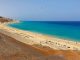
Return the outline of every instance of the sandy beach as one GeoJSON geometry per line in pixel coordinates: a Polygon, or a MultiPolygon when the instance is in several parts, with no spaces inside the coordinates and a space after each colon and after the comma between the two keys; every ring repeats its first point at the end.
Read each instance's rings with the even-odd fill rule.
{"type": "Polygon", "coordinates": [[[68,50],[54,50],[46,46],[43,46],[45,47],[38,45],[40,46],[36,45],[36,46],[25,44],[11,37],[4,34],[0,33],[0,60],[79,60],[80,58],[80,52],[75,51],[71,50],[72,51],[68,50]]]}
{"type": "MultiPolygon", "coordinates": [[[[47,46],[53,49],[56,49],[56,50],[77,50],[80,51],[80,43],[79,42],[74,42],[75,41],[65,40],[65,39],[56,38],[56,37],[48,36],[48,35],[43,35],[44,34],[34,33],[29,31],[18,30],[21,30],[7,26],[6,24],[8,23],[0,24],[0,32],[4,34],[12,37],[15,38],[17,40],[26,44],[29,44],[30,45],[38,44],[43,46],[47,46]]],[[[12,23],[14,23],[13,21],[12,23]]],[[[11,23],[11,22],[10,22],[11,23]]],[[[9,23],[8,24],[9,24],[9,23]]]]}
{"type": "Polygon", "coordinates": [[[5,23],[7,22],[3,23],[0,23],[0,60],[28,60],[26,59],[31,60],[79,60],[80,58],[80,50],[79,46],[80,48],[80,44],[79,42],[75,42],[67,40],[61,39],[54,37],[46,35],[45,35],[38,33],[34,33],[29,31],[25,31],[18,29],[7,26],[7,24],[18,23],[20,22],[12,21],[14,22],[9,22],[5,23]]]}

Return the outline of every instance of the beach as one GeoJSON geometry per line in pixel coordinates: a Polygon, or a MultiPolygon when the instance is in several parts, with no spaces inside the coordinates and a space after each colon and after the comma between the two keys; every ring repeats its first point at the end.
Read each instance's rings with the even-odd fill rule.
{"type": "Polygon", "coordinates": [[[6,22],[8,23],[4,22],[6,23],[0,23],[0,59],[3,60],[19,60],[17,59],[22,60],[28,60],[26,59],[31,60],[79,60],[80,58],[80,51],[79,49],[80,43],[67,40],[61,39],[54,37],[50,36],[37,33],[35,33],[28,31],[24,31],[19,29],[13,28],[9,26],[7,26],[7,24],[18,23],[20,22],[6,22]],[[76,48],[73,48],[74,47],[76,48]]]}
{"type": "Polygon", "coordinates": [[[80,58],[80,52],[73,51],[71,50],[72,51],[66,50],[62,51],[64,50],[54,50],[49,48],[45,46],[44,47],[42,46],[43,47],[39,46],[34,46],[23,43],[11,37],[4,34],[0,33],[0,60],[79,60],[80,58]]]}
{"type": "MultiPolygon", "coordinates": [[[[1,32],[16,39],[17,40],[26,44],[32,45],[37,44],[44,46],[47,46],[53,49],[60,50],[76,50],[80,51],[80,43],[78,42],[76,42],[68,40],[58,38],[50,36],[37,33],[29,32],[31,31],[26,31],[14,28],[13,28],[9,26],[7,26],[7,23],[3,23],[5,24],[0,24],[0,32],[1,32]]],[[[11,23],[11,22],[10,21],[10,23],[11,23]]],[[[13,23],[13,22],[12,21],[12,23],[13,23]]],[[[9,24],[9,23],[8,22],[8,24],[9,24]]]]}

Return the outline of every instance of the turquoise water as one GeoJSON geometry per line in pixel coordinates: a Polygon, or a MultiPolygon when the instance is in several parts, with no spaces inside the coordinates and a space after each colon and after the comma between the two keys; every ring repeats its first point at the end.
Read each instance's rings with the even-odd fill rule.
{"type": "Polygon", "coordinates": [[[23,22],[13,24],[9,24],[9,26],[14,27],[20,29],[29,31],[36,32],[49,35],[54,36],[61,38],[68,39],[75,41],[79,41],[80,43],[80,22],[71,22],[67,21],[69,22],[65,22],[61,21],[63,22],[55,21],[57,22],[51,21],[42,21],[44,22],[40,21],[21,21],[23,22]]]}

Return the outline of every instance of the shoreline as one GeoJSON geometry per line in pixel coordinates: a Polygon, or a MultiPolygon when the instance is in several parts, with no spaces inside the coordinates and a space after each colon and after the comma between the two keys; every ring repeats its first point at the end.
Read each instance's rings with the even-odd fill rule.
{"type": "MultiPolygon", "coordinates": [[[[53,35],[55,34],[49,34],[42,32],[35,31],[31,30],[31,31],[24,29],[17,28],[9,25],[7,26],[11,27],[25,31],[27,31],[35,33],[44,35],[56,38],[66,40],[76,42],[80,42],[79,39],[80,41],[80,39],[72,38],[63,36],[55,35],[57,34],[53,35]]],[[[13,25],[14,24],[16,23],[9,23],[13,25]]],[[[23,21],[18,22],[21,23],[23,21]]]]}
{"type": "Polygon", "coordinates": [[[75,42],[70,40],[71,41],[64,39],[66,40],[62,39],[56,37],[50,36],[43,34],[35,33],[33,32],[20,30],[9,26],[5,26],[8,24],[16,23],[18,22],[11,22],[9,23],[5,23],[0,25],[0,30],[1,28],[0,32],[1,32],[7,35],[12,37],[21,42],[32,45],[35,44],[39,44],[45,46],[49,46],[51,48],[58,50],[79,50],[80,52],[80,43],[79,42],[75,42]]]}

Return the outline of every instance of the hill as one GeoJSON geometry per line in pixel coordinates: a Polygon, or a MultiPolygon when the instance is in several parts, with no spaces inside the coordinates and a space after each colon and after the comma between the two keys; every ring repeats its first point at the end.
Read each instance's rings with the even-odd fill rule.
{"type": "Polygon", "coordinates": [[[10,22],[14,20],[11,20],[13,19],[7,18],[0,16],[0,22],[2,23],[6,22],[10,22]]]}

